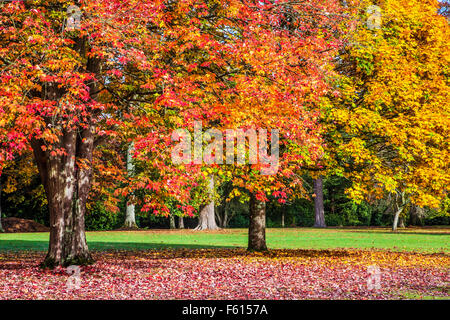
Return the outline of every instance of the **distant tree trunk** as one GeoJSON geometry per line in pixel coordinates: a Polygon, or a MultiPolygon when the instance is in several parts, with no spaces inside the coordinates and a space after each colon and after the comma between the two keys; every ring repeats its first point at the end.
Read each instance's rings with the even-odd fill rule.
{"type": "Polygon", "coordinates": [[[226,206],[224,210],[224,215],[222,224],[222,228],[227,228],[228,226],[228,222],[229,222],[227,206],[226,206]]]}
{"type": "Polygon", "coordinates": [[[405,218],[401,217],[399,219],[399,227],[401,228],[405,228],[405,224],[404,219],[405,218]]]}
{"type": "Polygon", "coordinates": [[[178,227],[179,229],[183,229],[185,228],[184,225],[184,221],[183,217],[179,217],[179,220],[178,218],[179,223],[178,227]]]}
{"type": "Polygon", "coordinates": [[[404,208],[400,208],[395,212],[394,219],[392,229],[392,231],[396,231],[397,229],[398,224],[399,216],[401,213],[403,209],[404,208]]]}
{"type": "Polygon", "coordinates": [[[173,216],[171,213],[169,217],[170,229],[176,229],[175,220],[174,214],[173,216]]]}
{"type": "Polygon", "coordinates": [[[198,218],[199,222],[195,230],[216,230],[220,228],[216,225],[215,214],[214,191],[214,176],[211,175],[209,181],[208,186],[208,190],[209,196],[211,200],[205,207],[203,207],[199,214],[198,218]]]}
{"type": "Polygon", "coordinates": [[[219,227],[220,225],[220,228],[227,228],[228,226],[229,215],[228,214],[228,205],[225,203],[224,207],[222,208],[220,212],[219,213],[217,209],[216,212],[216,217],[218,224],[219,227]]]}
{"type": "Polygon", "coordinates": [[[324,214],[324,209],[323,188],[323,181],[322,177],[318,177],[318,178],[314,180],[314,191],[315,195],[314,202],[315,220],[314,227],[317,228],[325,228],[326,226],[324,214]]]}
{"type": "Polygon", "coordinates": [[[394,219],[392,227],[392,231],[397,231],[400,215],[403,211],[406,205],[409,201],[410,200],[406,201],[405,198],[405,194],[403,193],[401,193],[400,198],[401,203],[399,205],[398,200],[398,194],[396,195],[396,199],[395,203],[396,209],[394,216],[394,219]]]}
{"type": "Polygon", "coordinates": [[[0,232],[5,232],[2,226],[2,213],[1,198],[2,191],[1,178],[0,180],[0,232]]]}
{"type": "MultiPolygon", "coordinates": [[[[132,229],[138,228],[135,218],[135,205],[127,200],[126,210],[126,214],[124,223],[124,227],[127,228],[134,228],[132,229]]],[[[131,142],[128,147],[127,150],[127,172],[129,177],[133,176],[134,174],[135,169],[132,157],[134,150],[134,144],[135,143],[131,142]]]]}
{"type": "Polygon", "coordinates": [[[412,205],[414,206],[411,206],[410,215],[410,224],[414,226],[421,225],[421,219],[423,215],[423,208],[420,207],[416,205],[412,205]]]}
{"type": "Polygon", "coordinates": [[[216,209],[215,211],[215,215],[217,223],[218,226],[223,227],[223,223],[224,223],[223,219],[224,215],[222,214],[221,213],[221,209],[216,209]]]}
{"type": "Polygon", "coordinates": [[[281,216],[281,227],[284,228],[285,226],[285,216],[284,211],[282,211],[281,216]]]}
{"type": "Polygon", "coordinates": [[[266,202],[257,200],[254,194],[250,194],[249,213],[249,220],[248,247],[248,251],[263,251],[267,250],[265,233],[266,221],[266,211],[265,213],[266,206],[266,202]]]}

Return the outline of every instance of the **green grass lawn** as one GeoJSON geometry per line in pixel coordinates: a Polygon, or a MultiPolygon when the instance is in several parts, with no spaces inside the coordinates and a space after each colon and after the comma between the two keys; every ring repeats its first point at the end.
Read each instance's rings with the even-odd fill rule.
{"type": "MultiPolygon", "coordinates": [[[[393,234],[388,228],[360,229],[340,229],[332,228],[324,229],[302,228],[287,228],[285,229],[267,229],[267,243],[269,248],[285,249],[331,249],[338,248],[389,249],[395,251],[438,252],[450,253],[450,228],[424,228],[406,229],[393,234]]],[[[201,232],[190,230],[173,230],[117,231],[87,232],[87,238],[90,249],[95,250],[120,249],[134,250],[139,249],[172,248],[205,248],[246,247],[247,243],[247,229],[228,229],[215,232],[201,232]]],[[[9,233],[0,235],[0,251],[47,250],[49,233],[9,233]]]]}

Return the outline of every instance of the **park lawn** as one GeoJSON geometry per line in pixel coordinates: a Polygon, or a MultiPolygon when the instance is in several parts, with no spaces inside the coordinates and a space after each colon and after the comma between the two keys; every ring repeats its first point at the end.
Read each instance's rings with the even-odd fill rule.
{"type": "MultiPolygon", "coordinates": [[[[268,247],[275,249],[330,249],[347,248],[370,249],[385,249],[393,251],[401,251],[431,253],[438,252],[450,253],[450,228],[410,228],[394,233],[387,228],[330,228],[324,229],[302,228],[269,228],[266,235],[268,247]]],[[[247,229],[228,229],[216,231],[169,230],[115,231],[87,232],[87,239],[90,249],[99,251],[112,249],[127,250],[161,249],[166,248],[245,248],[247,244],[247,229]]],[[[49,233],[9,233],[0,235],[0,251],[19,251],[28,250],[45,251],[48,247],[49,233]]]]}

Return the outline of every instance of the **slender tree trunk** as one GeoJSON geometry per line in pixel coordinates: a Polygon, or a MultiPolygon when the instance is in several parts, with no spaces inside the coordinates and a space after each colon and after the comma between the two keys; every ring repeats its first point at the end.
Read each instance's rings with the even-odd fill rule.
{"type": "MultiPolygon", "coordinates": [[[[127,228],[137,229],[138,227],[136,223],[135,216],[135,206],[132,202],[128,201],[127,202],[126,211],[126,215],[124,223],[124,227],[127,228]]],[[[129,177],[133,176],[134,174],[135,168],[133,162],[132,157],[134,150],[134,144],[135,143],[131,142],[127,149],[127,172],[129,177]]]]}
{"type": "Polygon", "coordinates": [[[224,215],[223,219],[222,228],[227,228],[228,226],[229,220],[227,206],[226,204],[224,211],[224,215]]]}
{"type": "Polygon", "coordinates": [[[224,220],[223,222],[223,220],[224,214],[222,214],[221,210],[215,210],[215,215],[217,223],[218,226],[223,227],[224,220]]]}
{"type": "Polygon", "coordinates": [[[208,189],[209,196],[211,200],[200,212],[198,218],[199,222],[195,230],[215,230],[219,229],[216,222],[215,218],[215,214],[214,191],[214,176],[211,175],[209,180],[208,189]]]}
{"type": "Polygon", "coordinates": [[[399,227],[401,228],[405,228],[405,224],[404,219],[405,218],[401,217],[399,219],[399,227]]]}
{"type": "Polygon", "coordinates": [[[285,226],[285,215],[284,211],[282,211],[281,216],[281,227],[284,228],[285,226]]]}
{"type": "Polygon", "coordinates": [[[396,231],[398,226],[399,215],[400,215],[403,209],[404,208],[401,208],[399,209],[395,212],[393,224],[392,229],[392,231],[396,231]]]}
{"type": "Polygon", "coordinates": [[[266,221],[266,211],[265,213],[266,206],[265,202],[257,200],[254,194],[250,194],[249,213],[249,220],[248,247],[248,251],[263,251],[267,250],[265,233],[266,221]]]}
{"type": "Polygon", "coordinates": [[[183,229],[185,228],[184,225],[184,221],[183,217],[179,217],[179,222],[178,227],[179,229],[183,229]]]}
{"type": "Polygon", "coordinates": [[[325,228],[326,226],[324,214],[324,209],[323,188],[323,181],[322,177],[318,177],[318,178],[314,180],[314,191],[315,195],[314,202],[315,220],[314,227],[317,228],[325,228]]]}
{"type": "Polygon", "coordinates": [[[175,217],[171,214],[170,213],[169,219],[170,229],[176,229],[175,221],[175,217]]]}
{"type": "Polygon", "coordinates": [[[405,198],[405,194],[403,193],[401,193],[400,198],[401,203],[399,205],[398,202],[398,194],[395,201],[396,209],[397,209],[394,215],[394,219],[392,227],[392,231],[397,231],[400,215],[403,211],[406,205],[409,201],[410,200],[406,201],[405,198]]]}

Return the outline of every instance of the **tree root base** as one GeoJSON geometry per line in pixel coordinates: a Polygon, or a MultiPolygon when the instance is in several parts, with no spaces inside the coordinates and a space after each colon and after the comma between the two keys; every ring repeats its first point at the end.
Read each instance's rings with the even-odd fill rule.
{"type": "Polygon", "coordinates": [[[209,231],[216,230],[220,230],[222,229],[218,227],[212,228],[205,227],[199,226],[198,226],[194,229],[192,230],[197,231],[209,231]]]}
{"type": "Polygon", "coordinates": [[[87,254],[79,255],[60,261],[58,261],[52,257],[48,257],[48,256],[41,262],[40,267],[44,269],[54,269],[54,268],[59,266],[66,267],[72,265],[77,265],[82,266],[91,265],[95,263],[95,261],[89,253],[87,254]]]}
{"type": "Polygon", "coordinates": [[[135,230],[139,229],[139,228],[136,223],[125,223],[122,227],[121,229],[128,229],[135,230]]]}
{"type": "Polygon", "coordinates": [[[251,247],[253,248],[248,247],[247,250],[249,252],[267,252],[269,251],[267,247],[257,248],[255,248],[251,247]]]}

